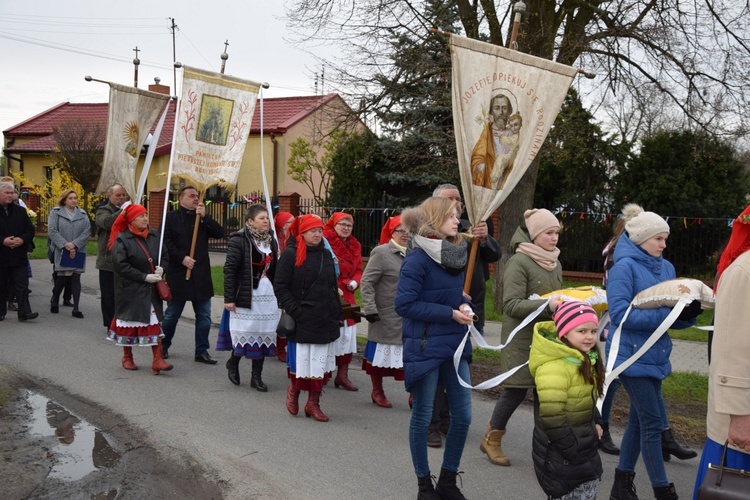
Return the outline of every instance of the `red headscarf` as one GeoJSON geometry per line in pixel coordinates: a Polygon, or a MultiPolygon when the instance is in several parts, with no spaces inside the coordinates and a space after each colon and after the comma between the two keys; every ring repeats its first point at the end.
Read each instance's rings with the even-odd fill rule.
{"type": "Polygon", "coordinates": [[[384,225],[381,231],[379,244],[386,244],[392,239],[394,230],[401,224],[401,216],[397,214],[397,216],[389,218],[384,225]]]}
{"type": "Polygon", "coordinates": [[[290,220],[294,218],[292,214],[288,212],[279,212],[274,218],[274,225],[277,238],[279,245],[279,252],[282,252],[286,247],[287,240],[289,235],[284,233],[283,230],[284,225],[290,220]]]}
{"type": "Polygon", "coordinates": [[[347,218],[353,221],[353,215],[343,212],[334,212],[328,220],[325,226],[325,230],[334,230],[334,226],[340,222],[343,219],[347,218]]]}
{"type": "Polygon", "coordinates": [[[733,263],[735,259],[748,250],[750,250],[750,205],[733,221],[732,232],[728,243],[720,258],[717,270],[717,275],[714,288],[714,292],[716,292],[721,274],[733,263]]]}
{"type": "Polygon", "coordinates": [[[307,214],[295,218],[290,227],[290,234],[296,238],[297,245],[295,266],[300,267],[304,262],[306,258],[306,248],[307,246],[302,235],[304,233],[312,229],[323,228],[323,223],[321,218],[315,214],[307,214]]]}
{"type": "Polygon", "coordinates": [[[121,211],[121,212],[113,224],[108,242],[108,249],[111,250],[118,235],[122,231],[126,228],[140,215],[147,212],[146,208],[137,204],[131,204],[121,211]]]}

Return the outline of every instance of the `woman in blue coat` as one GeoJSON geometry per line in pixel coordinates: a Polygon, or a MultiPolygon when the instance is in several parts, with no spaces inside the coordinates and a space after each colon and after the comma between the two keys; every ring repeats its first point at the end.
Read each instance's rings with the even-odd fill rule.
{"type": "MultiPolygon", "coordinates": [[[[628,422],[622,442],[620,458],[611,495],[612,500],[638,499],[633,486],[635,464],[641,454],[657,499],[678,499],[674,485],[667,479],[662,452],[662,433],[664,429],[663,406],[661,391],[662,382],[671,372],[670,356],[672,343],[668,335],[663,335],[649,350],[622,373],[619,377],[631,400],[628,422]]],[[[643,211],[641,210],[625,224],[625,232],[619,237],[614,254],[615,264],[609,272],[607,293],[612,333],[618,328],[632,300],[638,293],[659,283],[676,277],[673,265],[662,257],[670,230],[666,221],[656,213],[643,211]]],[[[635,354],[673,309],[665,306],[652,309],[632,309],[622,327],[618,353],[614,366],[618,366],[635,354]]],[[[695,324],[695,318],[701,311],[699,302],[696,301],[684,310],[672,328],[686,328],[695,324]]],[[[611,347],[613,334],[607,339],[607,354],[611,347]]]]}
{"type": "MultiPolygon", "coordinates": [[[[409,432],[409,441],[412,458],[419,485],[419,499],[464,498],[456,484],[456,477],[471,420],[471,390],[460,385],[453,363],[453,355],[472,321],[473,313],[467,299],[463,296],[464,269],[467,259],[466,242],[457,234],[458,222],[455,202],[445,198],[432,197],[415,209],[408,209],[402,213],[402,223],[413,236],[410,250],[404,259],[395,300],[396,313],[403,317],[403,358],[406,390],[413,394],[413,406],[409,432]],[[434,397],[438,381],[445,387],[452,419],[446,439],[442,467],[437,486],[433,488],[427,453],[427,432],[432,417],[434,397]]],[[[459,365],[459,373],[466,382],[470,379],[468,366],[471,356],[471,345],[467,343],[459,365]]]]}

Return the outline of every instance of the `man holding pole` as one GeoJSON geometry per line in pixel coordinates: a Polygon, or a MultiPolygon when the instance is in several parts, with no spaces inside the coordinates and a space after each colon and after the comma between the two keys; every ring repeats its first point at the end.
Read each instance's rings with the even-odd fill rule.
{"type": "Polygon", "coordinates": [[[207,364],[218,363],[207,353],[210,346],[208,338],[211,324],[211,298],[213,294],[213,287],[208,247],[208,238],[221,238],[225,235],[222,226],[207,215],[205,205],[200,202],[198,190],[191,186],[186,186],[179,191],[178,196],[179,208],[166,214],[163,243],[167,249],[169,260],[166,276],[173,298],[168,304],[162,324],[162,329],[165,335],[162,344],[162,354],[164,359],[168,358],[168,350],[171,346],[177,323],[187,301],[191,301],[195,315],[195,361],[207,364]]]}

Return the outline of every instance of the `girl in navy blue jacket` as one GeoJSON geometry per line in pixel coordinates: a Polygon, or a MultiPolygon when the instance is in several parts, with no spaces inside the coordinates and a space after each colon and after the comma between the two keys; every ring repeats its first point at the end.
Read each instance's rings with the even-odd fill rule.
{"type": "MultiPolygon", "coordinates": [[[[405,210],[402,215],[402,223],[413,236],[410,249],[404,259],[395,300],[396,312],[403,317],[403,355],[406,390],[413,394],[413,406],[409,432],[410,449],[419,487],[419,499],[464,498],[456,484],[456,477],[471,420],[471,390],[460,385],[453,363],[453,355],[472,321],[473,313],[467,299],[463,296],[464,269],[467,259],[466,242],[457,234],[458,222],[455,202],[445,198],[428,198],[418,208],[405,210]],[[446,438],[443,462],[437,486],[433,488],[427,453],[427,433],[433,410],[433,402],[438,380],[445,387],[452,419],[446,438]]],[[[472,346],[467,342],[459,367],[459,372],[464,381],[469,381],[469,365],[472,346]]]]}

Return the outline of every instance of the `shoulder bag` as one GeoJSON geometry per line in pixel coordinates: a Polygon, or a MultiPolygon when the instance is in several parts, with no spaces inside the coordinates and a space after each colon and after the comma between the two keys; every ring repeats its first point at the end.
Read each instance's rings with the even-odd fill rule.
{"type": "Polygon", "coordinates": [[[736,500],[747,499],[750,491],[750,471],[734,469],[725,466],[726,462],[726,456],[728,444],[728,439],[723,448],[720,465],[716,465],[709,463],[707,469],[704,480],[697,493],[697,500],[736,500]]]}
{"type": "MultiPolygon", "coordinates": [[[[168,285],[163,278],[154,284],[158,295],[161,299],[168,302],[172,300],[172,296],[171,291],[168,285]]],[[[145,246],[137,237],[133,238],[143,251],[145,254],[149,263],[152,273],[156,272],[154,267],[153,260],[145,246]]]]}

